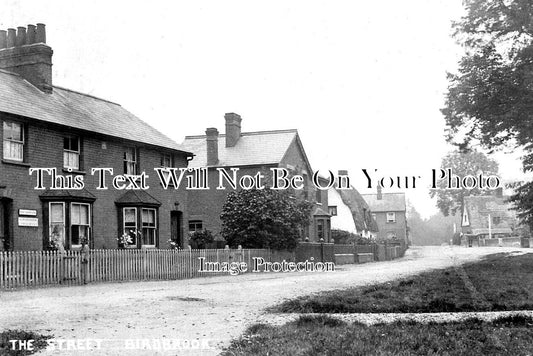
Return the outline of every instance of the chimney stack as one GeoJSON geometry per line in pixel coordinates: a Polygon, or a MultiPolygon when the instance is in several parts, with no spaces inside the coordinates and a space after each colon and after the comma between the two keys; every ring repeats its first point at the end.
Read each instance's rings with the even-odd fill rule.
{"type": "Polygon", "coordinates": [[[225,127],[226,131],[225,130],[226,138],[226,147],[234,147],[237,143],[241,135],[241,123],[242,119],[241,119],[240,115],[233,113],[226,113],[224,117],[226,123],[225,127]]]}
{"type": "Polygon", "coordinates": [[[348,176],[348,171],[346,170],[338,170],[338,176],[348,176]]]}
{"type": "Polygon", "coordinates": [[[216,128],[207,128],[205,132],[206,133],[207,153],[207,165],[212,166],[218,164],[218,137],[219,133],[216,128]]]}
{"type": "Polygon", "coordinates": [[[377,187],[377,200],[382,200],[382,188],[380,184],[378,182],[377,187]]]}
{"type": "Polygon", "coordinates": [[[494,194],[496,197],[501,198],[503,197],[503,189],[504,188],[500,187],[496,189],[495,188],[494,194]]]}
{"type": "Polygon", "coordinates": [[[3,30],[0,30],[0,50],[6,48],[7,46],[7,31],[3,30]]]}
{"type": "Polygon", "coordinates": [[[42,91],[48,93],[52,93],[52,57],[53,51],[46,43],[45,24],[37,24],[37,26],[33,25],[28,25],[27,29],[24,27],[18,27],[18,31],[12,28],[7,30],[7,37],[5,30],[0,30],[0,69],[2,69],[16,73],[42,91]]]}

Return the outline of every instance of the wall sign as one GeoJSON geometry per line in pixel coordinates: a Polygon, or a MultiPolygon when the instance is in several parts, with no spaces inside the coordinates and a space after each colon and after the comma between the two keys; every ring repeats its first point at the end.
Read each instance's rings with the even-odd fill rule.
{"type": "Polygon", "coordinates": [[[38,227],[38,218],[36,217],[18,217],[18,226],[33,227],[38,227]]]}
{"type": "Polygon", "coordinates": [[[19,209],[19,211],[18,215],[21,216],[37,216],[37,210],[29,209],[19,209]]]}

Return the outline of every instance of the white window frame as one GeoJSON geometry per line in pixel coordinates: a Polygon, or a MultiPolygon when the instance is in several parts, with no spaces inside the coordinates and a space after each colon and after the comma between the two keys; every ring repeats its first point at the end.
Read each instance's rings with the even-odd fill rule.
{"type": "MultiPolygon", "coordinates": [[[[131,229],[130,227],[126,228],[125,223],[126,225],[125,216],[125,212],[127,209],[130,210],[134,210],[135,224],[135,231],[138,231],[138,219],[137,214],[138,212],[137,207],[123,207],[122,212],[122,221],[123,233],[126,233],[126,229],[131,229]]],[[[130,245],[130,244],[124,246],[124,247],[129,248],[137,248],[138,244],[138,234],[135,234],[135,239],[134,243],[130,245]]]]}
{"type": "Polygon", "coordinates": [[[140,229],[141,227],[142,237],[141,246],[144,247],[151,247],[155,248],[156,246],[157,232],[157,210],[153,208],[145,208],[141,207],[141,224],[140,229]],[[153,227],[147,226],[145,227],[143,219],[143,212],[144,210],[151,211],[153,211],[154,217],[154,225],[153,227]],[[153,244],[144,244],[144,228],[153,230],[154,238],[153,244]]]}
{"type": "Polygon", "coordinates": [[[81,142],[80,137],[70,136],[64,137],[64,139],[71,140],[77,140],[77,142],[78,150],[76,151],[69,149],[63,149],[64,155],[64,160],[63,167],[67,169],[80,170],[81,147],[81,142]],[[77,165],[70,165],[69,163],[69,159],[66,158],[68,157],[76,157],[77,159],[77,165]]]}
{"type": "Polygon", "coordinates": [[[3,121],[2,127],[3,129],[3,159],[10,160],[19,162],[23,162],[24,160],[25,135],[24,128],[24,124],[18,122],[12,121],[3,121]],[[6,125],[19,125],[21,133],[22,140],[15,139],[6,137],[6,125]],[[8,156],[7,153],[12,151],[6,149],[6,145],[21,145],[21,157],[8,156]]]}
{"type": "Polygon", "coordinates": [[[53,201],[55,202],[49,202],[49,207],[48,205],[49,210],[48,227],[49,228],[48,241],[51,242],[52,240],[52,223],[53,225],[52,216],[52,210],[51,206],[54,204],[58,205],[61,204],[62,206],[63,226],[62,230],[63,240],[63,248],[66,241],[66,219],[65,202],[57,201],[53,201]]]}
{"type": "Polygon", "coordinates": [[[72,228],[73,224],[72,221],[73,205],[83,205],[87,206],[88,210],[87,209],[88,215],[88,225],[76,225],[79,226],[86,226],[88,227],[87,232],[87,242],[89,242],[90,238],[92,224],[91,226],[91,208],[90,204],[86,203],[72,202],[70,204],[70,213],[69,236],[71,248],[74,247],[79,247],[83,246],[80,244],[76,244],[76,245],[72,243],[72,228]]]}
{"type": "Polygon", "coordinates": [[[396,221],[396,216],[395,212],[387,212],[386,215],[386,222],[389,223],[395,223],[396,221]],[[392,218],[389,218],[390,217],[392,218]]]}

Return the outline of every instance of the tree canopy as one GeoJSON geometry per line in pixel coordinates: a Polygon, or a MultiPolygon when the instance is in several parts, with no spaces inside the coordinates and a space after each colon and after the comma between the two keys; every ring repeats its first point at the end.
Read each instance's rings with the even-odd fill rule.
{"type": "Polygon", "coordinates": [[[220,217],[222,221],[222,229],[221,233],[230,246],[235,247],[240,245],[244,248],[270,248],[278,250],[291,250],[296,247],[304,227],[309,224],[312,204],[306,201],[297,199],[286,192],[267,189],[258,190],[252,189],[229,193],[220,217]]]}
{"type": "MultiPolygon", "coordinates": [[[[475,151],[462,152],[456,151],[452,151],[442,158],[441,169],[451,169],[455,175],[462,178],[468,175],[477,176],[479,171],[486,175],[498,174],[498,166],[497,162],[489,158],[483,153],[475,151]]],[[[481,195],[487,191],[478,188],[470,189],[448,189],[447,184],[443,179],[438,184],[439,188],[430,190],[430,197],[437,197],[437,206],[444,216],[453,215],[457,212],[461,212],[465,196],[474,195],[481,195]]]]}
{"type": "MultiPolygon", "coordinates": [[[[525,171],[533,171],[533,0],[464,0],[467,13],[461,20],[454,24],[456,39],[465,46],[466,53],[459,63],[458,74],[448,74],[449,84],[445,105],[442,111],[445,117],[447,126],[447,139],[462,148],[477,143],[486,148],[491,149],[506,147],[522,147],[526,153],[523,159],[523,167],[525,171]]],[[[514,198],[521,217],[529,222],[533,222],[533,201],[528,197],[533,195],[531,184],[523,184],[514,198]]]]}

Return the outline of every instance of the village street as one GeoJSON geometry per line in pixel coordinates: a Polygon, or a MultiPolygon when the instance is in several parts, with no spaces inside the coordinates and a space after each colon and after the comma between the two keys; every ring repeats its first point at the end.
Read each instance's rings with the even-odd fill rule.
{"type": "Polygon", "coordinates": [[[339,266],[337,271],[329,273],[248,274],[234,277],[230,276],[159,282],[111,283],[72,287],[57,287],[0,293],[0,326],[4,329],[19,329],[53,335],[55,339],[104,339],[101,350],[85,351],[44,352],[40,354],[81,355],[142,355],[171,354],[210,355],[215,354],[233,338],[238,337],[246,327],[260,318],[263,309],[284,299],[320,291],[368,284],[385,281],[431,269],[441,268],[476,260],[487,254],[521,250],[517,248],[469,248],[444,246],[440,247],[411,247],[405,257],[394,261],[339,266]],[[207,340],[218,349],[164,352],[124,350],[124,339],[160,339],[164,338],[207,340]]]}

